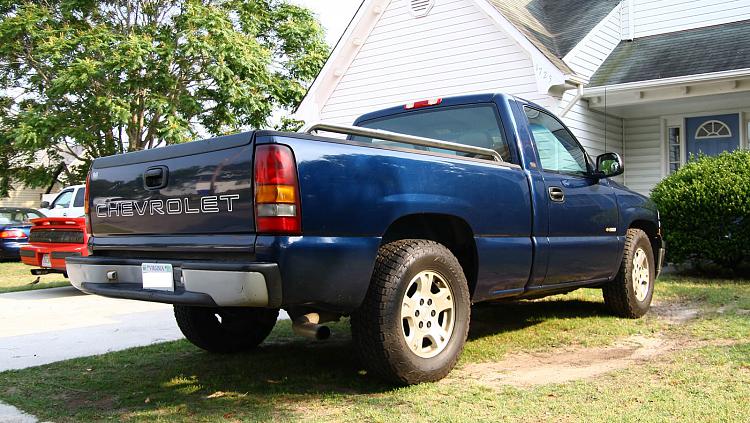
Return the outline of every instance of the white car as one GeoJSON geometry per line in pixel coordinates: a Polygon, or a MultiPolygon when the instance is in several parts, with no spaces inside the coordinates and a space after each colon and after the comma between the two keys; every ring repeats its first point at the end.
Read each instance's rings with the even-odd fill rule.
{"type": "Polygon", "coordinates": [[[42,201],[39,210],[47,217],[84,217],[85,185],[76,185],[65,188],[59,192],[51,203],[47,201],[42,201]]]}

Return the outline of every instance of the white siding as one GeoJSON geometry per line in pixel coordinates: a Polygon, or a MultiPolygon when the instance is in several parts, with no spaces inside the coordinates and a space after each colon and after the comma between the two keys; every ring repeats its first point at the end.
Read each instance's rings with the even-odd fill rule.
{"type": "MultiPolygon", "coordinates": [[[[634,18],[635,37],[641,37],[658,34],[727,23],[750,19],[750,0],[633,0],[634,15],[626,6],[623,10],[623,34],[627,34],[629,19],[634,18]]],[[[623,3],[628,4],[627,0],[623,3]]]]}
{"type": "MultiPolygon", "coordinates": [[[[605,115],[601,112],[588,109],[588,102],[584,100],[579,100],[578,103],[571,108],[562,120],[571,130],[579,141],[593,158],[605,152],[615,152],[623,155],[622,147],[623,143],[623,119],[609,115],[605,122],[605,115]]],[[[564,94],[562,104],[564,105],[574,97],[574,91],[570,90],[564,94]]]]}
{"type": "Polygon", "coordinates": [[[630,20],[630,15],[629,11],[630,3],[628,0],[623,0],[620,4],[621,7],[620,14],[621,30],[620,28],[621,36],[622,40],[628,40],[632,38],[632,34],[630,32],[630,26],[629,28],[630,20]]]}
{"type": "Polygon", "coordinates": [[[41,201],[41,196],[45,189],[29,189],[21,187],[16,190],[12,190],[7,198],[0,198],[0,207],[23,207],[38,208],[41,201]]]}
{"type": "Polygon", "coordinates": [[[622,39],[621,28],[621,8],[619,5],[613,9],[611,13],[586,36],[564,59],[566,63],[577,73],[589,79],[607,58],[622,39]]]}
{"type": "Polygon", "coordinates": [[[508,36],[476,6],[472,0],[442,0],[437,2],[428,16],[416,19],[410,14],[405,0],[393,0],[385,11],[322,109],[321,118],[326,121],[338,123],[352,123],[357,116],[367,112],[422,99],[485,92],[502,92],[517,95],[550,107],[555,103],[553,97],[538,93],[532,61],[519,45],[508,36]]]}
{"type": "Polygon", "coordinates": [[[624,128],[625,139],[624,143],[625,151],[624,157],[625,165],[625,183],[630,188],[645,195],[649,195],[650,191],[662,178],[662,170],[663,166],[662,159],[661,122],[660,118],[646,118],[642,119],[625,119],[624,128]]]}

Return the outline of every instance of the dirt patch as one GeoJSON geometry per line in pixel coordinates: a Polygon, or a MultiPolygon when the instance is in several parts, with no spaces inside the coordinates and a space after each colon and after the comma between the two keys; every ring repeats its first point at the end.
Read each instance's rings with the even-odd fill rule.
{"type": "Polygon", "coordinates": [[[654,303],[651,308],[651,312],[655,314],[659,319],[671,324],[679,325],[699,317],[700,313],[700,309],[697,305],[682,303],[654,303]]]}
{"type": "Polygon", "coordinates": [[[656,337],[632,336],[613,346],[597,348],[570,348],[553,352],[512,354],[499,362],[470,364],[455,372],[451,379],[473,379],[485,385],[509,385],[522,387],[566,382],[574,380],[590,378],[627,367],[633,363],[647,360],[677,348],[677,341],[656,337]]]}
{"type": "MultiPolygon", "coordinates": [[[[506,385],[522,387],[568,382],[575,380],[594,378],[603,374],[628,367],[633,364],[652,360],[661,355],[681,349],[722,344],[730,345],[736,341],[701,341],[686,339],[674,339],[658,334],[653,336],[633,336],[620,341],[612,346],[593,348],[578,348],[574,347],[562,348],[547,352],[510,354],[500,362],[470,364],[455,371],[446,383],[459,380],[472,379],[488,386],[501,386],[506,385]]],[[[700,316],[700,309],[697,305],[681,303],[662,303],[652,305],[652,312],[658,319],[674,325],[681,325],[700,316]]]]}

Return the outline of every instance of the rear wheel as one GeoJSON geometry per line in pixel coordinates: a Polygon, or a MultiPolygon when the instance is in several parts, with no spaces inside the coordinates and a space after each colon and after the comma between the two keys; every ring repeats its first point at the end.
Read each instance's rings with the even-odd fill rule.
{"type": "Polygon", "coordinates": [[[353,314],[351,319],[353,338],[365,366],[374,373],[390,381],[402,384],[412,384],[439,380],[446,376],[454,366],[464,346],[468,331],[470,315],[470,302],[467,282],[460,264],[450,251],[442,245],[432,241],[422,240],[401,240],[384,245],[380,249],[370,286],[363,305],[353,314]]]}
{"type": "Polygon", "coordinates": [[[606,306],[616,315],[628,318],[638,318],[642,316],[649,310],[653,294],[655,275],[655,261],[652,246],[646,233],[639,229],[629,229],[627,233],[623,257],[619,271],[614,280],[606,284],[603,288],[603,295],[606,306]]]}
{"type": "Polygon", "coordinates": [[[278,318],[279,309],[247,308],[217,308],[174,305],[174,312],[177,323],[184,336],[192,343],[200,348],[211,352],[224,353],[238,352],[254,348],[262,342],[270,333],[278,318]]]}

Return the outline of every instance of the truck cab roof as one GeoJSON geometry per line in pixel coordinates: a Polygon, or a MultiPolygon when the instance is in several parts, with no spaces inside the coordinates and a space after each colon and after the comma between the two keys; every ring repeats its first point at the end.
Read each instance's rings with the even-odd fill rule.
{"type": "MultiPolygon", "coordinates": [[[[476,94],[457,96],[439,98],[439,103],[432,107],[438,106],[440,107],[461,105],[483,103],[498,102],[505,102],[512,100],[539,107],[541,106],[515,96],[503,93],[483,93],[481,94],[476,94]]],[[[358,123],[397,114],[410,112],[416,109],[407,109],[405,105],[396,106],[379,110],[365,114],[357,118],[354,124],[357,125],[358,123]]]]}

